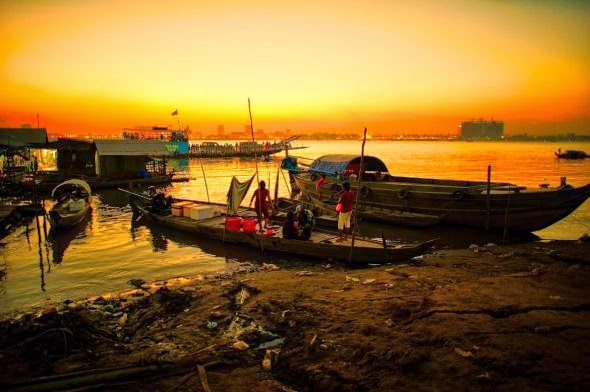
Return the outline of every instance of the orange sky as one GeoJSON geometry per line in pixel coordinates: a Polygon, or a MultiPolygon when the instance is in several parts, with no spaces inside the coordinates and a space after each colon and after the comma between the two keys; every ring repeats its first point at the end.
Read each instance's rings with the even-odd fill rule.
{"type": "Polygon", "coordinates": [[[251,96],[255,127],[267,130],[327,130],[360,131],[366,125],[372,133],[437,133],[457,130],[460,120],[480,117],[506,120],[506,133],[590,132],[590,1],[519,0],[407,1],[380,0],[352,1],[283,1],[277,0],[223,1],[40,0],[18,1],[0,0],[0,126],[36,125],[36,112],[40,113],[41,124],[51,132],[113,133],[134,125],[176,125],[170,114],[177,107],[182,124],[207,133],[214,132],[218,124],[224,124],[226,131],[241,131],[248,122],[247,98],[251,96]]]}

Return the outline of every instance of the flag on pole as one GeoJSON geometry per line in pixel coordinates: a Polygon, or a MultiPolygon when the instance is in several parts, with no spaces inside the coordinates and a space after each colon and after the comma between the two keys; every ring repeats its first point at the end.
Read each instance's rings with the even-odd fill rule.
{"type": "Polygon", "coordinates": [[[176,108],[172,113],[171,116],[174,116],[178,115],[178,112],[176,108]]]}

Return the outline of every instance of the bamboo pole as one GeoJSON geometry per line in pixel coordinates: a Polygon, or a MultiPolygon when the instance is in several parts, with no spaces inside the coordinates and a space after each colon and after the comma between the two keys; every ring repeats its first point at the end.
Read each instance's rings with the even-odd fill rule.
{"type": "Polygon", "coordinates": [[[361,156],[359,172],[358,181],[357,191],[355,195],[355,203],[352,214],[354,218],[354,225],[352,231],[351,245],[348,260],[348,264],[350,264],[352,259],[353,252],[355,241],[355,234],[358,226],[357,221],[357,214],[359,195],[361,187],[362,182],[362,178],[364,170],[364,150],[366,141],[367,129],[365,126],[364,130],[362,146],[361,151],[361,156]]]}
{"type": "Polygon", "coordinates": [[[289,199],[292,200],[293,200],[292,190],[290,188],[289,184],[283,171],[284,170],[280,170],[281,173],[284,181],[285,183],[286,188],[289,195],[289,199]]]}
{"type": "Polygon", "coordinates": [[[488,231],[490,227],[491,203],[490,197],[491,181],[491,165],[488,165],[487,174],[486,196],[486,207],[487,211],[486,216],[485,230],[488,231]]]}
{"type": "MultiPolygon", "coordinates": [[[[258,195],[257,199],[258,205],[258,209],[260,213],[258,218],[259,222],[259,228],[262,229],[262,203],[264,202],[262,199],[260,185],[258,164],[256,148],[254,148],[255,167],[256,171],[256,176],[258,191],[258,195]]],[[[251,108],[250,98],[248,98],[248,105],[250,121],[251,133],[252,141],[254,145],[255,142],[254,131],[251,108]]]]}
{"type": "Polygon", "coordinates": [[[204,169],[201,158],[199,158],[199,161],[203,176],[205,186],[207,197],[207,201],[210,202],[210,200],[208,188],[207,181],[204,169]]]}
{"type": "Polygon", "coordinates": [[[504,221],[503,234],[502,243],[505,245],[508,237],[508,218],[510,201],[510,197],[511,195],[510,191],[510,187],[509,185],[506,203],[504,221]]]}
{"type": "Polygon", "coordinates": [[[280,178],[279,177],[279,173],[281,170],[280,164],[278,165],[277,166],[277,170],[275,182],[274,201],[275,210],[277,207],[278,209],[278,195],[280,178]]]}

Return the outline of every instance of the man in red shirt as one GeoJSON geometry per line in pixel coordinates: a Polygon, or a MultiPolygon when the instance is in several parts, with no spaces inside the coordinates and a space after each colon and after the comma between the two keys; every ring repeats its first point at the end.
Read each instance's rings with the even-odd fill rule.
{"type": "Polygon", "coordinates": [[[350,189],[350,183],[346,182],[343,185],[344,190],[339,199],[338,203],[341,204],[341,209],[340,209],[338,218],[339,242],[343,241],[347,241],[348,230],[350,229],[351,223],[351,218],[353,206],[354,193],[350,189]]]}
{"type": "MultiPolygon", "coordinates": [[[[265,227],[269,227],[269,211],[268,206],[271,205],[271,201],[269,192],[266,186],[265,181],[260,181],[258,190],[257,188],[252,196],[249,206],[251,206],[255,198],[255,210],[257,215],[258,221],[262,223],[261,217],[264,216],[265,227]]],[[[262,226],[258,229],[262,230],[262,226]]]]}

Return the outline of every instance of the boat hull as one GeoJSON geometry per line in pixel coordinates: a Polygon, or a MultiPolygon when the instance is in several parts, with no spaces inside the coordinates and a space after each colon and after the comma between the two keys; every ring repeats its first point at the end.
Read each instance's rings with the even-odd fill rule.
{"type": "MultiPolygon", "coordinates": [[[[360,192],[358,215],[364,219],[405,225],[404,221],[396,218],[404,213],[412,213],[430,217],[433,224],[438,222],[479,228],[506,229],[513,231],[534,231],[542,229],[558,221],[571,213],[590,196],[590,184],[577,188],[568,186],[550,189],[537,189],[529,191],[510,184],[493,184],[491,194],[487,196],[484,183],[469,183],[465,186],[460,186],[460,181],[431,180],[404,178],[399,177],[392,181],[363,181],[360,190],[357,183],[351,182],[352,191],[360,192]]],[[[306,198],[325,209],[331,209],[336,203],[342,186],[332,177],[318,189],[308,173],[294,175],[295,182],[306,198]]]]}
{"type": "MultiPolygon", "coordinates": [[[[202,221],[196,221],[188,218],[169,215],[162,215],[150,212],[143,204],[141,200],[132,197],[131,201],[133,208],[147,219],[172,229],[193,234],[197,236],[265,251],[275,252],[316,259],[345,261],[349,259],[350,245],[345,243],[334,243],[283,239],[281,236],[265,237],[250,233],[226,231],[223,224],[223,216],[202,221]]],[[[426,252],[433,247],[435,240],[428,241],[414,245],[405,245],[392,248],[385,248],[372,242],[359,240],[357,245],[353,250],[351,261],[358,264],[400,262],[422,254],[426,252]]],[[[335,241],[337,233],[332,233],[335,241]]]]}
{"type": "Polygon", "coordinates": [[[85,219],[89,212],[91,208],[89,203],[85,202],[84,206],[81,210],[73,212],[65,211],[58,206],[49,211],[49,218],[52,228],[61,230],[66,229],[72,228],[76,226],[85,219]]]}

